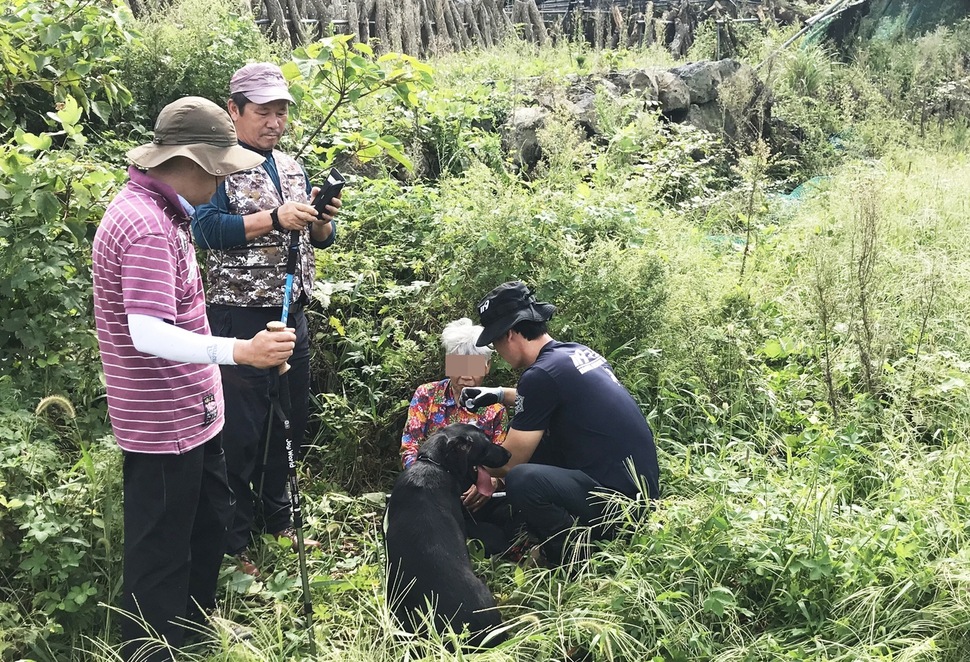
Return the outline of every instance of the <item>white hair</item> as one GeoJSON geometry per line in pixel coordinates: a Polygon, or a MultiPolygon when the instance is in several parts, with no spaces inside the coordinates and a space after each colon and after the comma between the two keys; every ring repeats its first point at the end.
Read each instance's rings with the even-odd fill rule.
{"type": "Polygon", "coordinates": [[[477,347],[476,343],[483,330],[483,326],[475,325],[467,318],[461,318],[447,324],[441,334],[441,344],[446,354],[463,355],[469,356],[474,355],[483,355],[489,357],[493,351],[491,347],[477,347]]]}

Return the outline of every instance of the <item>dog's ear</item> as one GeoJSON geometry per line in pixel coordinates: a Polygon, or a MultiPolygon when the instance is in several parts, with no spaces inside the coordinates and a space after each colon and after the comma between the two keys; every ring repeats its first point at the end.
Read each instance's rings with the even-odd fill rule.
{"type": "Polygon", "coordinates": [[[487,437],[479,431],[474,431],[476,432],[468,435],[468,444],[469,448],[468,452],[470,464],[477,465],[483,457],[486,448],[482,443],[490,443],[487,437]]]}
{"type": "Polygon", "coordinates": [[[486,458],[480,463],[486,466],[493,467],[500,467],[506,465],[511,458],[511,454],[507,449],[500,445],[495,444],[491,444],[486,454],[486,458]]]}
{"type": "Polygon", "coordinates": [[[473,445],[472,437],[465,433],[457,433],[449,437],[446,445],[447,451],[447,467],[457,476],[464,476],[469,470],[472,465],[469,460],[469,455],[473,445]]]}

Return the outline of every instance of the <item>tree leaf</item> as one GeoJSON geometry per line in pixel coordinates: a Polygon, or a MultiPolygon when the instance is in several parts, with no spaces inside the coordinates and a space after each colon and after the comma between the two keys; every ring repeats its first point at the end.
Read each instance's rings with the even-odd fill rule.
{"type": "Polygon", "coordinates": [[[32,133],[26,132],[18,127],[15,132],[14,138],[18,144],[29,149],[31,151],[45,151],[49,149],[53,143],[50,135],[45,133],[38,136],[32,133]]]}

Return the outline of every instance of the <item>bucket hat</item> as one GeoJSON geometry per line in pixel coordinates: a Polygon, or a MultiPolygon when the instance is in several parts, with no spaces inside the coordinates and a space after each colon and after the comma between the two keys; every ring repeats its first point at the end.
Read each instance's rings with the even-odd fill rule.
{"type": "Polygon", "coordinates": [[[497,338],[505,333],[520,321],[532,321],[541,322],[549,320],[557,309],[553,304],[537,301],[525,284],[520,281],[509,281],[495,288],[486,295],[478,304],[478,310],[481,323],[484,328],[477,341],[476,346],[489,345],[497,338]]]}
{"type": "Polygon", "coordinates": [[[154,137],[151,143],[144,144],[129,151],[126,155],[135,166],[145,169],[155,167],[174,157],[181,156],[191,159],[211,175],[222,176],[259,166],[266,158],[239,145],[233,123],[226,111],[208,99],[190,96],[179,99],[165,106],[159,114],[154,127],[154,137]]]}

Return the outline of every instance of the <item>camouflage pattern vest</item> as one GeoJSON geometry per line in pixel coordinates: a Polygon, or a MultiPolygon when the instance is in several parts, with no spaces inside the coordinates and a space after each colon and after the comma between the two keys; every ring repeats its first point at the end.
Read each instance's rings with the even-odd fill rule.
{"type": "MultiPolygon", "coordinates": [[[[246,307],[278,307],[282,305],[285,283],[286,256],[289,248],[289,232],[272,230],[267,234],[256,238],[243,245],[224,250],[207,250],[204,280],[207,303],[246,307]]],[[[226,178],[225,185],[229,203],[229,213],[244,215],[275,208],[289,201],[308,203],[306,175],[297,161],[275,149],[273,155],[279,175],[282,192],[282,199],[266,169],[261,167],[233,174],[226,178]]],[[[303,293],[309,298],[312,290],[315,274],[314,250],[310,242],[308,228],[301,233],[299,256],[293,283],[292,301],[297,302],[303,293]]]]}

